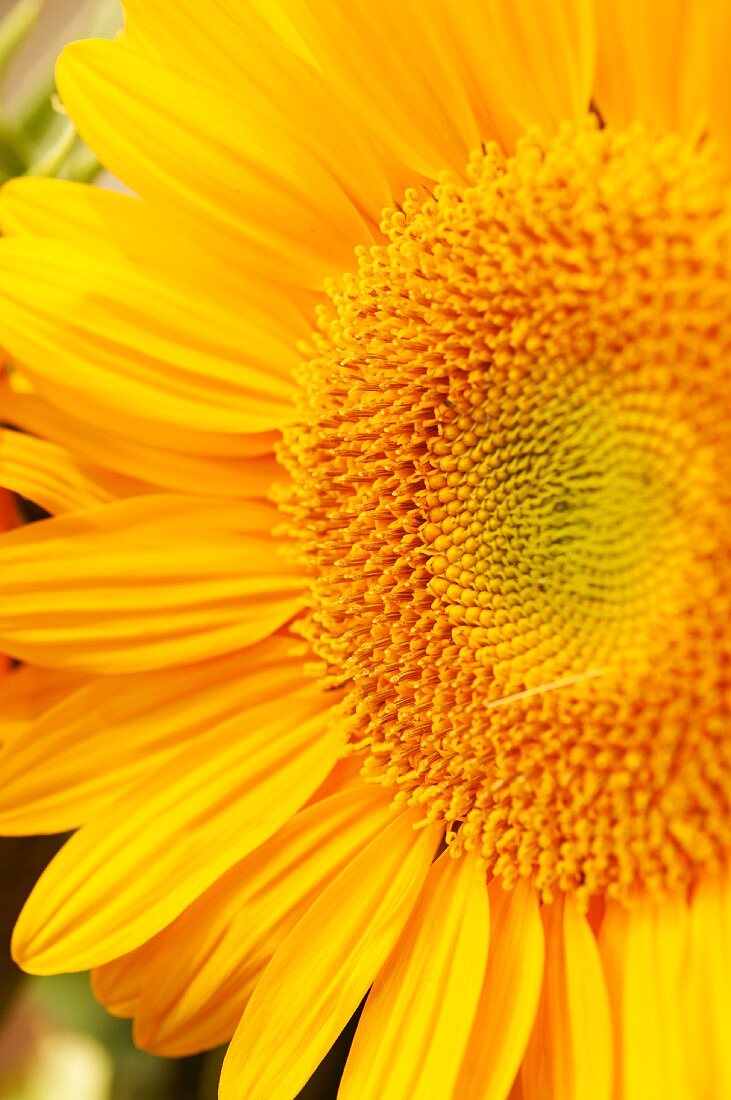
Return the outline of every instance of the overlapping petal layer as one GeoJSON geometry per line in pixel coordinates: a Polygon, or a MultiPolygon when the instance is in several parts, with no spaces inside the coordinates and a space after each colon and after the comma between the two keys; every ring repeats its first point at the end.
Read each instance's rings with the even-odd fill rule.
{"type": "Polygon", "coordinates": [[[177,496],[148,495],[58,517],[9,534],[0,546],[0,648],[23,660],[98,673],[141,671],[208,659],[260,641],[294,616],[300,607],[304,583],[301,574],[278,553],[270,531],[277,520],[275,509],[262,503],[233,504],[192,498],[183,509],[177,496]]]}
{"type": "Polygon", "coordinates": [[[59,408],[32,390],[17,392],[0,378],[0,400],[8,418],[14,425],[60,446],[80,464],[93,466],[141,483],[147,482],[161,489],[209,497],[213,485],[221,498],[260,499],[267,497],[273,483],[281,480],[281,470],[272,453],[277,437],[274,432],[240,436],[216,435],[201,432],[179,433],[164,447],[149,424],[115,418],[113,424],[101,419],[93,421],[59,408]]]}
{"type": "Polygon", "coordinates": [[[333,794],[302,810],[279,832],[215,884],[150,944],[142,948],[144,959],[135,965],[142,977],[141,992],[134,1011],[136,1040],[143,1048],[168,1055],[188,1054],[216,1046],[232,1037],[247,1000],[271,957],[326,887],[386,827],[393,814],[389,800],[382,791],[361,785],[359,789],[333,794]],[[176,958],[175,968],[170,968],[170,957],[176,958]]]}
{"type": "Polygon", "coordinates": [[[506,892],[499,880],[493,880],[489,888],[491,923],[489,956],[479,1004],[455,1092],[463,1100],[502,1100],[507,1094],[519,1068],[532,1030],[540,995],[544,961],[544,938],[537,895],[526,882],[510,893],[506,892]]]}
{"type": "MultiPolygon", "coordinates": [[[[696,1079],[692,1078],[689,1059],[693,1038],[685,1019],[688,1006],[688,933],[689,913],[684,898],[666,899],[660,907],[648,899],[638,898],[630,911],[616,905],[609,906],[601,931],[605,970],[608,976],[615,1035],[621,1052],[619,1090],[624,1100],[658,1100],[670,1096],[682,1100],[693,1100],[698,1095],[696,1079]]],[[[715,964],[728,972],[721,953],[715,964]]],[[[708,995],[710,983],[703,979],[704,1000],[708,995]]],[[[703,1040],[708,1050],[708,1034],[703,1040]]],[[[725,1026],[717,1016],[716,1023],[725,1026]]]]}
{"type": "Polygon", "coordinates": [[[148,272],[121,258],[99,257],[94,251],[62,242],[45,245],[43,266],[39,266],[37,244],[20,237],[7,241],[0,255],[0,274],[7,287],[0,304],[0,317],[7,351],[20,360],[42,390],[46,387],[73,415],[83,411],[91,420],[108,414],[148,424],[150,435],[167,427],[179,445],[186,432],[259,433],[278,428],[293,416],[293,370],[298,360],[297,350],[274,320],[253,309],[236,314],[154,272],[148,272]]]}
{"type": "Polygon", "coordinates": [[[128,787],[153,769],[164,766],[183,747],[206,740],[216,727],[244,715],[248,709],[298,692],[305,676],[299,646],[286,636],[275,636],[245,650],[194,665],[183,672],[175,666],[123,678],[100,676],[73,691],[70,685],[64,698],[56,703],[56,691],[39,693],[38,680],[54,675],[61,691],[70,681],[69,674],[42,673],[28,669],[16,675],[30,680],[24,697],[38,692],[41,711],[33,724],[0,751],[3,782],[0,792],[0,835],[63,832],[89,822],[128,787]]]}
{"type": "MultiPolygon", "coordinates": [[[[58,179],[25,177],[12,180],[0,192],[0,226],[5,235],[52,239],[87,248],[95,255],[116,259],[122,257],[160,273],[177,286],[183,285],[197,298],[203,280],[207,289],[206,298],[225,304],[238,315],[246,301],[276,319],[278,331],[307,335],[311,325],[309,311],[305,315],[289,294],[261,281],[254,273],[238,270],[230,263],[224,264],[210,250],[207,233],[194,230],[186,218],[166,209],[163,216],[153,206],[131,195],[58,179]],[[155,249],[148,247],[154,238],[155,249]]],[[[44,243],[38,255],[38,265],[43,267],[44,243]]]]}
{"type": "Polygon", "coordinates": [[[49,670],[26,665],[8,671],[0,679],[0,745],[7,746],[18,737],[24,738],[29,728],[47,711],[87,682],[87,678],[81,674],[64,670],[49,670]]]}
{"type": "Polygon", "coordinates": [[[95,467],[81,463],[72,452],[57,444],[21,433],[0,428],[0,485],[30,500],[53,515],[145,492],[147,488],[143,483],[110,472],[102,467],[95,467]]]}
{"type": "Polygon", "coordinates": [[[58,70],[58,88],[67,107],[79,120],[80,132],[104,163],[153,207],[161,203],[192,220],[193,227],[208,232],[210,247],[225,261],[294,286],[320,290],[323,279],[349,265],[354,242],[369,238],[368,224],[320,158],[299,140],[296,131],[255,88],[249,92],[246,113],[238,112],[228,97],[188,74],[111,43],[79,43],[67,50],[58,70]],[[117,124],[111,129],[107,121],[111,115],[117,124]]]}
{"type": "Polygon", "coordinates": [[[242,1095],[258,1100],[295,1096],[356,1008],[387,959],[407,921],[421,889],[436,848],[438,833],[430,827],[414,832],[418,816],[408,811],[397,818],[330,884],[274,955],[246,1008],[224,1064],[220,1090],[224,1100],[242,1095]]]}
{"type": "Polygon", "coordinates": [[[224,721],[148,773],[71,838],[40,879],[20,917],[13,938],[14,957],[35,973],[86,969],[127,953],[164,927],[230,867],[270,837],[305,802],[329,772],[341,748],[341,735],[330,714],[330,700],[309,684],[286,697],[286,708],[279,694],[224,721]]]}
{"type": "Polygon", "coordinates": [[[709,90],[708,82],[711,45],[717,28],[713,14],[726,2],[714,0],[670,0],[669,4],[650,0],[640,4],[627,0],[597,0],[598,28],[598,60],[596,98],[603,117],[612,125],[625,126],[639,118],[658,124],[664,129],[699,134],[708,118],[709,90]]]}
{"type": "Polygon", "coordinates": [[[488,951],[489,931],[489,907],[484,872],[472,857],[456,861],[445,851],[431,867],[422,893],[395,948],[369,993],[339,1091],[343,1100],[405,1100],[430,1093],[436,1081],[447,1096],[454,1088],[478,1003],[488,951]]]}
{"type": "Polygon", "coordinates": [[[542,993],[532,1034],[521,1069],[521,1084],[524,1100],[611,1100],[613,1088],[613,1042],[607,993],[595,936],[585,916],[578,911],[573,898],[560,899],[542,909],[546,946],[545,968],[542,993]]]}
{"type": "Polygon", "coordinates": [[[727,1041],[728,1023],[731,1018],[731,881],[727,873],[699,885],[691,901],[688,935],[688,952],[684,959],[684,979],[683,1000],[687,1007],[683,1021],[686,1030],[690,1073],[696,1095],[703,1097],[731,1095],[731,1049],[727,1041]]]}

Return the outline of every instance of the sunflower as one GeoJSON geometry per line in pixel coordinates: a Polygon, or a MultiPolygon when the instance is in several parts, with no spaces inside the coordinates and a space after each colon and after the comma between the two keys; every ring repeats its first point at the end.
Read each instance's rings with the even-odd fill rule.
{"type": "Polygon", "coordinates": [[[126,0],[127,30],[117,42],[75,44],[59,62],[58,89],[84,140],[136,197],[55,181],[16,181],[4,193],[0,325],[14,365],[2,386],[13,476],[55,516],[0,539],[0,648],[49,676],[77,678],[64,695],[1,753],[0,826],[6,833],[78,829],[40,879],[15,929],[14,957],[34,974],[94,968],[94,990],[113,1013],[133,1017],[137,1043],[163,1055],[185,1055],[233,1038],[221,1077],[223,1098],[291,1100],[367,994],[340,1090],[341,1099],[720,1100],[731,1096],[731,741],[729,737],[731,573],[731,211],[726,4],[709,2],[414,0],[126,0]]]}

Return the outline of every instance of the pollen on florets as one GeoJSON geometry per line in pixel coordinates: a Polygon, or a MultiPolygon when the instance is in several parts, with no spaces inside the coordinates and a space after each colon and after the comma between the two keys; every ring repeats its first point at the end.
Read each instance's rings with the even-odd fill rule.
{"type": "Polygon", "coordinates": [[[555,889],[622,897],[639,883],[655,891],[683,887],[731,848],[730,648],[727,625],[731,616],[731,205],[728,186],[711,149],[696,149],[638,126],[618,133],[588,123],[548,138],[529,134],[510,158],[491,146],[473,155],[466,182],[443,179],[432,196],[413,192],[383,220],[384,243],[359,254],[357,270],[330,286],[311,355],[303,366],[301,421],[286,432],[281,458],[292,479],[283,497],[294,545],[312,574],[310,605],[303,627],[327,680],[347,686],[343,717],[353,745],[364,754],[364,773],[445,824],[453,851],[476,850],[507,885],[529,875],[547,899],[555,889]]]}

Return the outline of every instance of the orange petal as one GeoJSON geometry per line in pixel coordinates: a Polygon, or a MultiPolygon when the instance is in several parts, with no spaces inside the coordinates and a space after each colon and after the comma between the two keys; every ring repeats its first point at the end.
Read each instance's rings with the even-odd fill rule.
{"type": "Polygon", "coordinates": [[[91,987],[94,995],[111,1015],[123,1018],[131,1018],[144,988],[147,960],[154,954],[157,944],[156,936],[132,951],[91,971],[91,987]]]}
{"type": "Polygon", "coordinates": [[[533,0],[474,0],[466,5],[460,0],[451,0],[454,24],[461,27],[460,41],[464,52],[471,60],[470,69],[485,101],[484,111],[492,117],[505,144],[512,145],[519,133],[530,126],[539,125],[548,131],[555,130],[561,121],[579,119],[588,110],[594,76],[596,41],[592,0],[554,0],[550,3],[537,3],[533,0]]]}
{"type": "Polygon", "coordinates": [[[709,72],[709,112],[712,138],[720,144],[727,168],[731,165],[731,116],[728,109],[728,105],[731,94],[731,74],[728,63],[729,48],[731,44],[731,0],[717,0],[712,8],[710,47],[706,58],[709,72]]]}
{"type": "Polygon", "coordinates": [[[597,0],[599,50],[595,94],[598,107],[604,119],[613,126],[622,127],[639,118],[664,128],[698,136],[708,115],[708,74],[714,22],[713,13],[719,0],[614,0],[597,0]]]}
{"type": "Polygon", "coordinates": [[[23,666],[4,673],[0,678],[0,744],[6,746],[20,735],[24,735],[30,726],[42,715],[62,700],[73,693],[85,682],[85,678],[77,673],[23,666]]]}

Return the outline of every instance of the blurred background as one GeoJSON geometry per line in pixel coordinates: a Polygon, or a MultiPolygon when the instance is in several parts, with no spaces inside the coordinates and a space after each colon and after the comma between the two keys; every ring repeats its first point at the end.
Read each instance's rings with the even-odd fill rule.
{"type": "MultiPolygon", "coordinates": [[[[36,878],[65,838],[34,837],[0,839],[0,1100],[215,1100],[223,1050],[179,1060],[158,1059],[140,1052],[132,1045],[130,1023],[110,1017],[94,999],[86,974],[35,979],[21,974],[10,960],[9,941],[15,919],[36,878]]],[[[21,174],[58,176],[117,186],[78,139],[55,98],[53,80],[54,60],[65,42],[84,37],[112,37],[121,24],[121,10],[117,0],[0,0],[0,182],[21,174]]],[[[352,1022],[301,1095],[301,1100],[325,1100],[335,1097],[352,1032],[352,1022]]],[[[15,501],[22,521],[31,523],[42,516],[25,502],[15,501]]]]}

